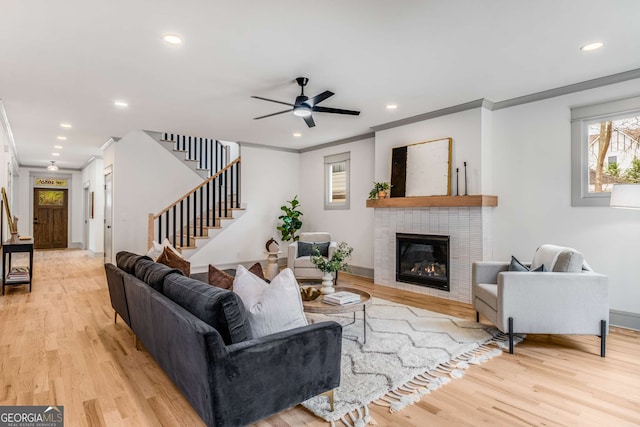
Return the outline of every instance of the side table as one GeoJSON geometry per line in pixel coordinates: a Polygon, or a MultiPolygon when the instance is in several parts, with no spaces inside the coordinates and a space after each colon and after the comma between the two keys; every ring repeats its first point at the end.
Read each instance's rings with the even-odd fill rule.
{"type": "Polygon", "coordinates": [[[333,305],[322,302],[323,295],[318,296],[315,300],[309,301],[302,301],[304,312],[326,314],[334,314],[353,313],[353,322],[343,326],[347,326],[356,322],[356,313],[362,311],[363,315],[363,343],[366,344],[366,330],[367,326],[366,313],[366,308],[372,304],[371,295],[367,292],[359,289],[346,287],[337,287],[335,292],[346,291],[358,294],[361,296],[361,301],[353,304],[339,305],[333,305]]]}
{"type": "Polygon", "coordinates": [[[282,251],[278,251],[274,252],[265,252],[267,255],[267,263],[265,268],[264,275],[266,279],[271,280],[277,275],[279,271],[278,262],[278,255],[282,253],[282,251]]]}
{"type": "Polygon", "coordinates": [[[33,261],[34,240],[30,238],[30,240],[19,241],[18,243],[10,243],[10,241],[4,242],[2,246],[3,261],[2,270],[2,295],[5,295],[5,286],[28,284],[30,293],[32,289],[33,261]],[[20,277],[9,277],[11,272],[12,254],[14,253],[28,253],[29,257],[29,272],[25,275],[20,275],[20,277]]]}

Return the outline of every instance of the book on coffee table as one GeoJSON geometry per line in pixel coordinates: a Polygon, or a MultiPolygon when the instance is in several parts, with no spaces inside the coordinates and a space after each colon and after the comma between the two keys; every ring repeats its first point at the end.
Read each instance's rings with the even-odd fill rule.
{"type": "Polygon", "coordinates": [[[360,295],[355,293],[345,291],[341,291],[333,294],[328,294],[323,297],[323,302],[330,304],[338,305],[342,305],[356,303],[361,301],[360,295]]]}

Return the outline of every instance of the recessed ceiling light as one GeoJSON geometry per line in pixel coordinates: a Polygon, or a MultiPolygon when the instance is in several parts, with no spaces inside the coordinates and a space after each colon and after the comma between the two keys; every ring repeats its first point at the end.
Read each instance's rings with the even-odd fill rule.
{"type": "Polygon", "coordinates": [[[301,133],[297,132],[292,134],[294,135],[292,136],[297,137],[301,137],[302,135],[301,133]]]}
{"type": "Polygon", "coordinates": [[[72,128],[72,125],[68,123],[60,123],[60,126],[64,128],[72,128]]]}
{"type": "Polygon", "coordinates": [[[580,50],[585,51],[591,51],[596,50],[602,47],[603,47],[604,43],[600,42],[594,42],[582,46],[580,49],[580,50]]]}
{"type": "Polygon", "coordinates": [[[57,149],[63,149],[63,146],[59,145],[54,145],[54,148],[57,149]]]}
{"type": "Polygon", "coordinates": [[[52,156],[60,156],[60,153],[56,152],[51,153],[52,156]]]}
{"type": "Polygon", "coordinates": [[[59,140],[67,140],[67,137],[63,136],[57,136],[56,139],[59,140]]]}
{"type": "Polygon", "coordinates": [[[128,103],[125,101],[119,100],[115,100],[114,103],[115,106],[119,107],[124,108],[128,107],[128,103]]]}
{"type": "Polygon", "coordinates": [[[387,104],[386,107],[386,109],[391,110],[397,109],[398,106],[395,104],[387,104]]]}
{"type": "Polygon", "coordinates": [[[173,45],[178,45],[182,44],[182,39],[180,36],[173,34],[166,34],[162,37],[165,42],[166,42],[173,45]]]}

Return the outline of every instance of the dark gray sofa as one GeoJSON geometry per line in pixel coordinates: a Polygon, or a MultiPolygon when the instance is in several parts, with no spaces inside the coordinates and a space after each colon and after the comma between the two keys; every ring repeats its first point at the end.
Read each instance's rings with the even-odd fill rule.
{"type": "Polygon", "coordinates": [[[336,388],[340,379],[341,326],[334,322],[323,322],[258,338],[253,338],[242,301],[236,294],[183,276],[180,272],[141,256],[121,251],[116,257],[117,266],[105,264],[112,305],[133,331],[135,335],[179,389],[208,426],[240,426],[249,424],[293,406],[311,397],[336,388]]]}

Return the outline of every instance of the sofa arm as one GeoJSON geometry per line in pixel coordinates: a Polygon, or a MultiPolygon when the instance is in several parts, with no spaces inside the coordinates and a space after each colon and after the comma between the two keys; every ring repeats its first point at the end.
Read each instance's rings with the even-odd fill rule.
{"type": "Polygon", "coordinates": [[[222,364],[214,369],[215,381],[216,385],[213,390],[215,404],[214,413],[227,423],[222,425],[245,425],[291,407],[319,394],[337,387],[340,381],[340,372],[342,327],[337,322],[322,322],[227,346],[228,356],[222,364]]]}
{"type": "Polygon", "coordinates": [[[338,246],[337,242],[330,242],[330,244],[328,248],[328,259],[331,259],[332,256],[335,251],[337,250],[338,246]]]}
{"type": "Polygon", "coordinates": [[[600,321],[609,319],[608,277],[594,272],[568,273],[544,272],[503,272],[498,274],[498,308],[498,328],[506,332],[509,317],[514,318],[514,332],[521,333],[600,334],[600,321]]]}
{"type": "Polygon", "coordinates": [[[491,284],[496,284],[497,282],[498,273],[508,270],[509,262],[481,261],[483,262],[473,262],[472,267],[472,284],[484,283],[491,284]]]}
{"type": "Polygon", "coordinates": [[[298,246],[297,242],[293,242],[288,245],[288,252],[287,267],[291,269],[295,272],[294,268],[295,264],[295,261],[297,257],[298,250],[298,246]]]}

